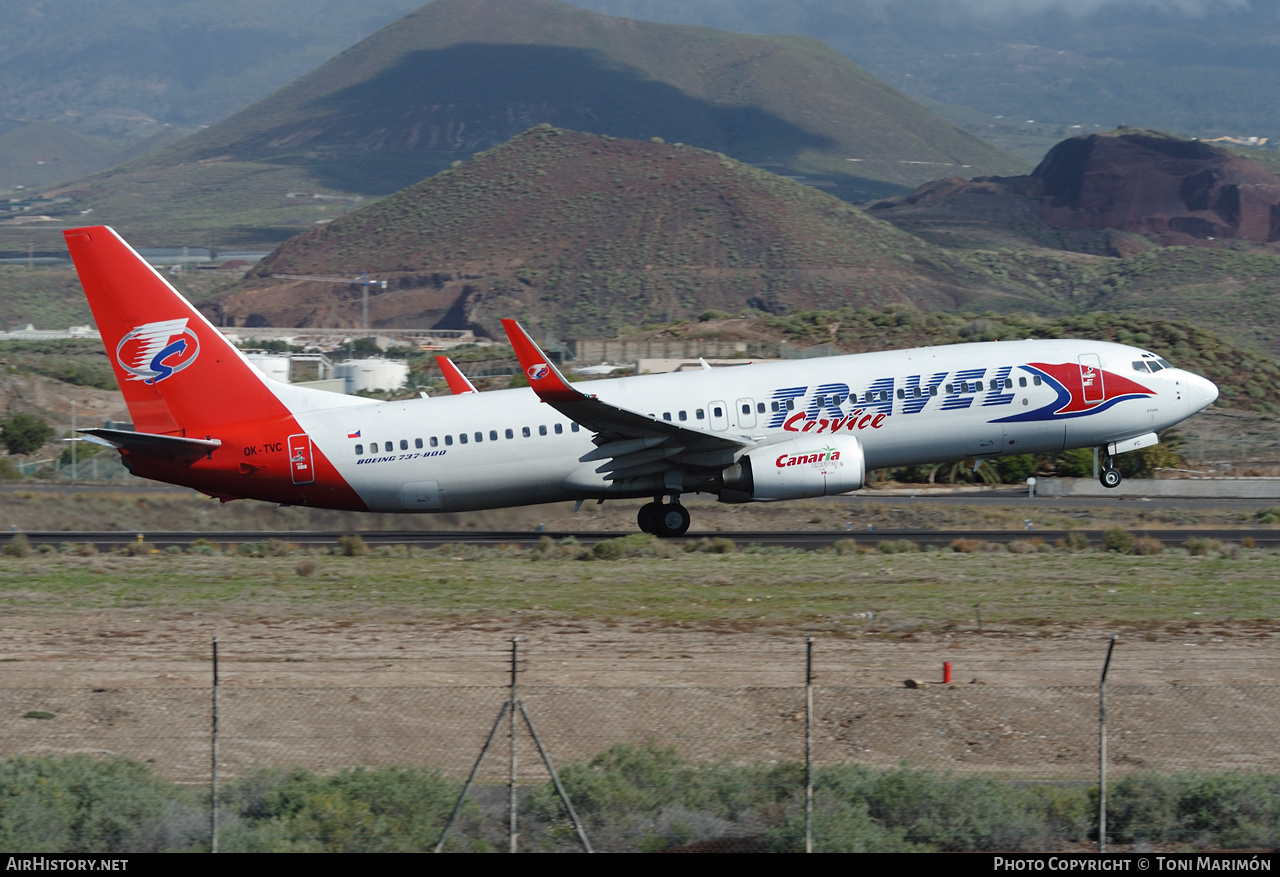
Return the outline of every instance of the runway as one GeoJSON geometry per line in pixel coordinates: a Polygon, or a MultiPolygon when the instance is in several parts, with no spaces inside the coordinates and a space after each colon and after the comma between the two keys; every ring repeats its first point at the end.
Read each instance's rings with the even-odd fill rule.
{"type": "MultiPolygon", "coordinates": [[[[336,547],[341,537],[357,532],[369,547],[399,545],[432,548],[448,544],[479,546],[516,545],[533,546],[545,537],[558,541],[572,537],[585,546],[630,534],[626,532],[597,531],[339,531],[59,531],[25,532],[32,547],[93,544],[99,551],[107,551],[141,541],[158,550],[173,547],[187,549],[199,539],[222,547],[275,541],[299,547],[336,547]]],[[[1004,543],[1035,540],[1050,544],[1067,539],[1070,534],[1082,535],[1094,546],[1102,546],[1105,529],[1002,529],[998,530],[866,529],[826,531],[787,531],[691,532],[670,542],[681,544],[706,538],[727,539],[741,546],[754,545],[815,550],[832,548],[836,543],[851,539],[870,546],[902,540],[912,542],[920,548],[947,548],[957,539],[1004,543]]],[[[1280,547],[1280,528],[1130,528],[1130,534],[1159,540],[1166,547],[1177,547],[1191,539],[1209,539],[1270,549],[1280,547]]],[[[0,544],[7,544],[14,533],[0,534],[0,544]]]]}

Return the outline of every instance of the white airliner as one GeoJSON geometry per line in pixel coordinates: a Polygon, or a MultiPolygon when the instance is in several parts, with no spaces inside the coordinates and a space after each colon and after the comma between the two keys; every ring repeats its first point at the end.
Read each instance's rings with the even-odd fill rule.
{"type": "Polygon", "coordinates": [[[1120,484],[1113,456],[1157,443],[1156,433],[1207,407],[1219,395],[1215,385],[1139,348],[1085,340],[1043,340],[962,344],[570,384],[515,320],[502,321],[531,387],[479,393],[454,369],[445,368],[456,396],[378,402],[279,383],[263,375],[110,227],[71,229],[64,234],[137,430],[86,429],[80,432],[119,449],[127,467],[138,476],[194,488],[224,500],[249,498],[285,504],[380,512],[450,512],[572,500],[653,498],[639,510],[640,529],[667,537],[685,533],[691,518],[679,499],[685,493],[713,493],[723,502],[773,501],[844,494],[861,488],[868,469],[1097,446],[1104,452],[1103,485],[1120,484]]]}

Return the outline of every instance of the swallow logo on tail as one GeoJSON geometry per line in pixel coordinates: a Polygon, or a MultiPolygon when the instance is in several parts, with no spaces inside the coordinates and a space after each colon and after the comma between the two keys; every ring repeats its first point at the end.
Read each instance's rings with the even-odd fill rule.
{"type": "Polygon", "coordinates": [[[163,381],[194,363],[199,354],[199,339],[195,332],[187,326],[187,318],[143,324],[126,333],[117,346],[116,359],[121,368],[130,375],[128,380],[139,381],[152,385],[163,381]]]}

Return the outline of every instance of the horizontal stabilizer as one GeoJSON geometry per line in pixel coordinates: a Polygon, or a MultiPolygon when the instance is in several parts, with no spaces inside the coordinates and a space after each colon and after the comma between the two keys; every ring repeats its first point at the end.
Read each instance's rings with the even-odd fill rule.
{"type": "Polygon", "coordinates": [[[90,428],[76,430],[80,433],[124,451],[169,459],[179,459],[194,460],[207,456],[220,447],[222,443],[219,439],[197,439],[178,436],[155,434],[103,428],[90,428]]]}

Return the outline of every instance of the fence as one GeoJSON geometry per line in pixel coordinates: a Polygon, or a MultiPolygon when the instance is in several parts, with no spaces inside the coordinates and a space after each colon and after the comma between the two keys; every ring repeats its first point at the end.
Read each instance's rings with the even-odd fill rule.
{"type": "MultiPolygon", "coordinates": [[[[222,849],[432,849],[458,801],[460,817],[446,837],[446,849],[575,850],[583,847],[546,765],[549,759],[593,849],[804,850],[883,849],[1087,849],[1096,847],[1101,646],[1091,684],[1080,681],[1084,667],[1068,671],[1073,685],[1028,684],[1022,667],[1012,684],[913,682],[908,685],[822,683],[842,675],[818,644],[816,683],[806,691],[803,648],[751,685],[708,684],[695,673],[660,673],[648,684],[618,684],[618,668],[600,666],[600,682],[554,684],[563,648],[533,655],[536,683],[524,684],[530,665],[522,657],[509,679],[512,655],[487,653],[494,684],[449,684],[450,667],[433,667],[425,684],[394,659],[359,667],[302,669],[289,663],[225,664],[216,688],[207,664],[159,674],[147,665],[96,664],[97,685],[22,685],[24,675],[43,679],[48,669],[9,663],[0,674],[0,754],[11,757],[0,763],[0,800],[43,827],[49,852],[207,849],[220,836],[222,849]],[[63,820],[57,805],[39,797],[34,775],[50,794],[99,795],[82,812],[130,813],[154,797],[153,813],[118,818],[107,828],[63,820]],[[130,775],[150,791],[86,775],[127,769],[112,756],[151,766],[155,776],[130,775]],[[216,762],[218,831],[211,832],[209,787],[216,762]],[[511,702],[521,714],[512,736],[511,702]],[[110,788],[129,803],[112,805],[110,788]],[[476,783],[460,796],[469,773],[476,783]]],[[[1267,650],[1234,649],[1155,683],[1133,684],[1113,667],[1107,690],[1110,848],[1274,846],[1280,837],[1280,692],[1267,650]],[[1250,681],[1206,682],[1248,666],[1250,681]]],[[[0,838],[15,840],[12,818],[0,838]]]]}

